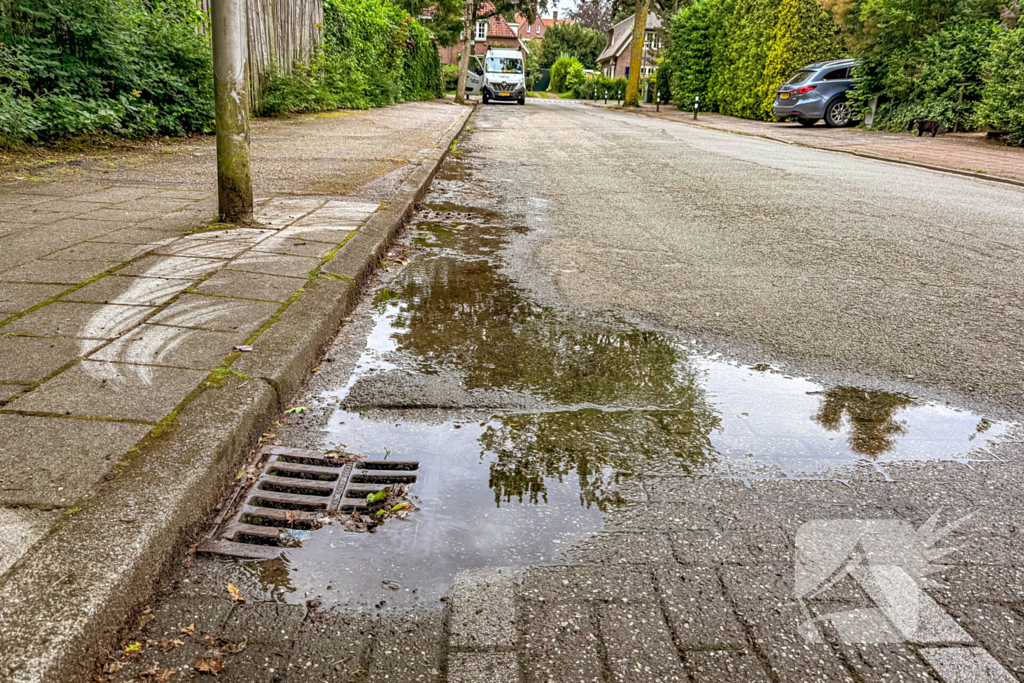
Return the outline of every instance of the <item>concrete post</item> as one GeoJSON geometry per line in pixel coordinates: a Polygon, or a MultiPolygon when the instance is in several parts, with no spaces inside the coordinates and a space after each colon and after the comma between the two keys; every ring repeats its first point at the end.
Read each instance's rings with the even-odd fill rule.
{"type": "Polygon", "coordinates": [[[231,223],[252,221],[253,211],[250,160],[249,106],[246,77],[247,36],[245,0],[212,0],[211,15],[215,85],[215,110],[217,153],[219,211],[222,221],[231,223]]]}

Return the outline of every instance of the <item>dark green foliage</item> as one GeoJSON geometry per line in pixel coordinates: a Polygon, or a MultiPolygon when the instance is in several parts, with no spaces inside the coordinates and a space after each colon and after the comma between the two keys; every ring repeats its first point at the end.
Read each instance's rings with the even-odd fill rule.
{"type": "Polygon", "coordinates": [[[572,89],[567,82],[570,72],[577,68],[582,72],[582,68],[577,60],[569,57],[562,57],[552,65],[550,75],[550,82],[548,87],[548,91],[554,93],[562,93],[572,89]]]}
{"type": "Polygon", "coordinates": [[[323,46],[308,65],[295,63],[292,74],[274,73],[264,93],[262,105],[264,114],[292,113],[343,108],[370,108],[408,100],[420,100],[438,97],[443,93],[441,70],[437,49],[426,30],[400,8],[385,0],[324,0],[323,46]]]}
{"type": "Polygon", "coordinates": [[[625,77],[610,79],[603,75],[599,75],[592,78],[588,78],[575,88],[575,93],[578,98],[590,100],[604,100],[606,91],[610,100],[614,100],[624,95],[626,87],[627,81],[625,77]]]}
{"type": "Polygon", "coordinates": [[[708,109],[714,106],[708,99],[708,88],[712,72],[712,63],[715,45],[719,42],[716,38],[722,29],[722,13],[724,0],[702,0],[681,10],[673,17],[669,31],[670,45],[660,69],[670,81],[673,100],[680,108],[689,109],[697,96],[708,109]]]}
{"type": "Polygon", "coordinates": [[[1009,133],[1012,142],[1016,144],[1024,144],[1024,28],[1002,29],[997,38],[993,41],[990,54],[984,66],[984,70],[988,78],[984,88],[978,114],[981,120],[999,130],[1009,133]]]}
{"type": "Polygon", "coordinates": [[[595,69],[597,58],[606,45],[607,38],[605,33],[583,27],[577,24],[564,23],[553,25],[547,29],[542,40],[543,46],[540,58],[540,67],[551,67],[560,58],[566,56],[574,58],[580,62],[585,69],[595,69]]]}
{"type": "Polygon", "coordinates": [[[0,144],[17,143],[24,140],[97,132],[133,135],[156,133],[178,135],[211,129],[213,115],[212,68],[209,38],[196,30],[203,18],[191,0],[7,0],[0,18],[0,144]]]}

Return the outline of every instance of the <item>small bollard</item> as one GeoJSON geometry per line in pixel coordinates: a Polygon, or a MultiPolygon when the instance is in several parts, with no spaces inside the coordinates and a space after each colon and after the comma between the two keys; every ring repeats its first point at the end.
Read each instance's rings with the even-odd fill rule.
{"type": "Polygon", "coordinates": [[[661,94],[660,92],[656,92],[656,112],[660,112],[660,102],[661,94]]]}
{"type": "Polygon", "coordinates": [[[699,107],[699,95],[695,97],[693,113],[693,120],[697,120],[698,113],[699,107]]]}
{"type": "Polygon", "coordinates": [[[604,103],[607,104],[608,102],[608,92],[606,88],[604,91],[604,103]]]}

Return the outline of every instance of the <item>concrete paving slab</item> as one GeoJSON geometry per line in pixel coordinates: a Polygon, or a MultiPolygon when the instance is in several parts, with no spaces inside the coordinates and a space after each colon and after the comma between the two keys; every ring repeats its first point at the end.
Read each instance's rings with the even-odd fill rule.
{"type": "Polygon", "coordinates": [[[246,299],[283,302],[287,300],[306,284],[306,278],[300,278],[246,273],[230,270],[225,270],[211,277],[196,288],[196,292],[246,299]]]}
{"type": "Polygon", "coordinates": [[[9,410],[27,411],[157,422],[165,416],[199,384],[208,373],[203,371],[164,367],[93,361],[86,360],[67,370],[28,394],[12,401],[5,407],[9,410]]]}
{"type": "Polygon", "coordinates": [[[687,650],[726,648],[743,648],[747,642],[746,635],[733,610],[732,602],[727,599],[714,567],[681,567],[668,565],[656,568],[655,572],[658,589],[669,623],[681,647],[687,650]]]}
{"type": "Polygon", "coordinates": [[[118,209],[125,209],[135,211],[166,213],[170,213],[187,207],[194,202],[191,200],[166,196],[162,194],[150,195],[143,198],[128,200],[111,205],[111,208],[118,209]]]}
{"type": "Polygon", "coordinates": [[[151,306],[162,304],[190,286],[190,281],[177,279],[121,276],[115,274],[107,276],[78,289],[62,297],[63,301],[151,306]]]}
{"type": "Polygon", "coordinates": [[[11,505],[68,506],[87,496],[121,456],[150,430],[149,426],[102,421],[0,414],[0,429],[4,436],[0,451],[0,503],[11,505]]]}
{"type": "Polygon", "coordinates": [[[90,360],[111,361],[121,363],[159,365],[212,370],[220,366],[227,355],[232,352],[234,346],[244,341],[240,334],[170,326],[143,324],[90,355],[90,360]]]}
{"type": "Polygon", "coordinates": [[[82,217],[92,220],[108,221],[126,225],[137,223],[157,217],[162,212],[156,211],[141,211],[119,208],[109,205],[107,205],[82,214],[82,217]]]}
{"type": "Polygon", "coordinates": [[[252,245],[239,241],[223,241],[179,239],[169,244],[155,248],[154,253],[161,255],[171,255],[175,256],[220,259],[230,259],[235,257],[249,249],[252,245]]]}
{"type": "Polygon", "coordinates": [[[770,679],[758,659],[749,650],[714,650],[710,651],[701,651],[685,652],[685,665],[695,683],[732,683],[738,681],[753,683],[768,683],[770,679]]]}
{"type": "Polygon", "coordinates": [[[59,517],[59,513],[28,509],[13,509],[0,507],[0,577],[4,574],[34,543],[44,536],[59,517]]]}
{"type": "Polygon", "coordinates": [[[13,321],[0,329],[3,333],[10,334],[58,336],[68,338],[112,339],[137,325],[147,316],[158,310],[153,307],[110,304],[97,304],[56,301],[13,321]]]}
{"type": "Polygon", "coordinates": [[[128,227],[93,238],[91,242],[149,245],[170,241],[181,237],[184,230],[146,228],[140,227],[128,227]]]}
{"type": "Polygon", "coordinates": [[[293,640],[296,636],[300,625],[305,617],[305,607],[298,605],[260,602],[236,604],[221,630],[214,634],[235,642],[249,641],[254,643],[275,644],[293,640]]]}
{"type": "Polygon", "coordinates": [[[296,277],[307,277],[310,271],[320,266],[320,259],[307,257],[278,254],[267,254],[251,252],[231,262],[231,269],[248,272],[296,277]]]}
{"type": "Polygon", "coordinates": [[[452,653],[449,658],[448,683],[519,683],[520,679],[517,659],[514,653],[477,653],[452,653]]]}
{"type": "Polygon", "coordinates": [[[49,201],[48,197],[41,195],[23,194],[16,192],[0,192],[0,206],[19,206],[36,204],[49,201]]]}
{"type": "Polygon", "coordinates": [[[451,647],[458,649],[487,649],[512,647],[516,641],[514,590],[515,574],[510,568],[487,568],[464,571],[456,575],[452,598],[451,647]]]}
{"type": "Polygon", "coordinates": [[[105,204],[135,200],[145,197],[162,195],[160,188],[147,187],[116,186],[79,194],[74,197],[76,201],[105,204]]]}
{"type": "Polygon", "coordinates": [[[4,405],[8,400],[22,392],[28,386],[19,384],[0,384],[0,405],[4,405]]]}
{"type": "Polygon", "coordinates": [[[218,269],[224,267],[228,262],[224,260],[156,255],[150,255],[139,259],[125,268],[118,271],[118,275],[124,275],[194,280],[214,272],[218,269]]]}
{"type": "Polygon", "coordinates": [[[837,647],[849,665],[865,683],[886,683],[894,680],[918,683],[934,683],[934,677],[918,656],[909,648],[904,645],[891,643],[881,644],[860,643],[848,644],[836,637],[837,647]]]}
{"type": "Polygon", "coordinates": [[[668,542],[660,533],[624,533],[600,533],[576,544],[568,554],[568,558],[572,563],[587,564],[642,564],[671,562],[673,558],[668,542]]]}
{"type": "Polygon", "coordinates": [[[348,683],[363,679],[368,673],[370,647],[374,642],[374,621],[371,615],[342,609],[312,612],[301,626],[297,635],[293,654],[288,669],[288,681],[316,683],[348,683]]]}
{"type": "Polygon", "coordinates": [[[190,293],[185,293],[149,321],[153,323],[212,330],[219,330],[240,333],[244,339],[253,333],[280,308],[280,303],[221,297],[190,293]]]}
{"type": "Polygon", "coordinates": [[[645,567],[608,567],[593,565],[572,565],[568,566],[532,567],[523,574],[519,595],[523,600],[547,603],[615,600],[624,595],[650,595],[655,593],[651,571],[645,567]]]}
{"type": "Polygon", "coordinates": [[[435,683],[442,680],[440,671],[443,656],[444,634],[443,613],[439,611],[422,613],[396,614],[383,615],[375,629],[368,680],[375,681],[387,680],[396,681],[421,681],[425,683],[435,683]]]}
{"type": "Polygon", "coordinates": [[[614,680],[629,683],[642,683],[655,681],[665,683],[688,680],[688,676],[682,664],[681,658],[666,624],[659,604],[650,602],[618,601],[599,606],[599,617],[602,639],[606,649],[609,664],[614,680]]]}
{"type": "Polygon", "coordinates": [[[49,299],[66,290],[67,286],[47,284],[32,284],[1,282],[0,287],[0,313],[16,313],[27,309],[49,299]]]}
{"type": "Polygon", "coordinates": [[[3,272],[0,276],[0,280],[60,284],[77,284],[102,273],[119,264],[113,261],[73,261],[51,260],[35,260],[3,272]]]}
{"type": "Polygon", "coordinates": [[[253,247],[252,253],[269,253],[311,257],[319,259],[325,256],[335,245],[321,242],[304,240],[300,237],[271,237],[261,242],[253,247]]]}
{"type": "Polygon", "coordinates": [[[575,602],[543,603],[529,601],[522,605],[520,650],[523,669],[527,683],[549,683],[553,681],[572,681],[580,683],[601,683],[605,680],[601,639],[591,604],[575,602]]]}
{"type": "Polygon", "coordinates": [[[83,242],[67,248],[55,251],[50,250],[44,258],[58,260],[113,261],[124,262],[142,255],[152,248],[148,245],[143,245],[91,242],[83,242]]]}
{"type": "Polygon", "coordinates": [[[80,340],[58,338],[9,336],[0,338],[0,382],[33,383],[41,380],[48,375],[98,346],[100,342],[92,342],[84,343],[80,340]]]}
{"type": "Polygon", "coordinates": [[[1015,683],[1016,679],[987,652],[981,648],[922,648],[921,654],[938,673],[946,683],[1015,683]]]}

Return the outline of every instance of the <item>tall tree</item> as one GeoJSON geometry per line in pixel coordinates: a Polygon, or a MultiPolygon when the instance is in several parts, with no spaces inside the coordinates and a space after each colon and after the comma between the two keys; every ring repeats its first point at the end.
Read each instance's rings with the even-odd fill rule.
{"type": "Polygon", "coordinates": [[[569,56],[579,60],[586,69],[595,69],[596,61],[608,40],[604,33],[572,23],[566,23],[552,26],[546,30],[543,39],[542,56],[540,62],[541,67],[549,67],[558,59],[563,56],[569,56]]]}
{"type": "Polygon", "coordinates": [[[579,0],[574,8],[566,12],[568,18],[583,27],[604,32],[612,26],[612,0],[579,0]]]}
{"type": "Polygon", "coordinates": [[[463,7],[463,18],[462,49],[460,57],[459,71],[455,101],[460,104],[465,103],[466,76],[469,68],[471,54],[475,38],[474,34],[476,21],[486,20],[495,15],[516,14],[524,16],[531,24],[537,16],[547,10],[547,0],[465,0],[463,7]]]}
{"type": "Polygon", "coordinates": [[[453,45],[458,42],[463,25],[463,0],[395,0],[395,4],[405,10],[431,33],[439,45],[446,47],[453,45]]]}
{"type": "Polygon", "coordinates": [[[640,96],[640,75],[643,56],[643,47],[648,10],[649,0],[636,0],[636,9],[634,16],[631,44],[630,68],[623,106],[634,107],[639,106],[640,96]]]}

